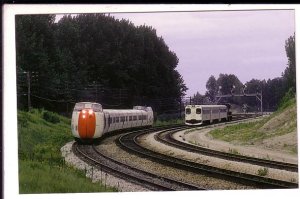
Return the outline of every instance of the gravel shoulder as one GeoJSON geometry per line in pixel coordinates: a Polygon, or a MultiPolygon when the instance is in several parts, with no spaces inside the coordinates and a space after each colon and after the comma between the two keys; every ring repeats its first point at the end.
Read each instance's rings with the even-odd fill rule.
{"type": "MultiPolygon", "coordinates": [[[[246,173],[254,175],[257,175],[258,170],[263,168],[263,167],[246,163],[231,161],[204,155],[199,154],[172,147],[155,141],[154,134],[148,134],[150,135],[145,135],[140,139],[140,143],[145,147],[150,149],[161,153],[168,154],[171,156],[183,159],[190,161],[199,163],[219,168],[246,173]]],[[[268,173],[265,177],[282,180],[287,181],[294,181],[298,182],[298,173],[278,169],[268,168],[268,173]]],[[[184,134],[184,131],[181,132],[184,134]]]]}
{"type": "Polygon", "coordinates": [[[297,133],[295,132],[280,136],[270,138],[258,143],[254,143],[253,145],[242,145],[238,143],[231,143],[220,140],[213,139],[208,133],[212,130],[218,128],[222,128],[225,126],[217,126],[219,127],[206,128],[193,131],[181,131],[175,134],[174,133],[174,138],[180,141],[190,144],[199,145],[199,146],[220,151],[229,152],[229,150],[233,150],[243,155],[251,156],[259,158],[268,159],[278,161],[286,162],[296,164],[298,163],[298,154],[291,154],[283,150],[282,149],[282,145],[287,142],[291,143],[292,142],[297,143],[297,133]]]}

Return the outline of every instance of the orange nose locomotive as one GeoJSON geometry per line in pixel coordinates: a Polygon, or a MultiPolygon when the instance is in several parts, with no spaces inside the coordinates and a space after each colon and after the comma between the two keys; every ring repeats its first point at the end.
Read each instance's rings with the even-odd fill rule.
{"type": "Polygon", "coordinates": [[[94,134],[95,134],[95,130],[96,124],[95,114],[92,109],[84,109],[79,113],[78,124],[78,131],[81,138],[93,138],[94,134]]]}
{"type": "Polygon", "coordinates": [[[122,109],[124,110],[116,109],[102,109],[101,104],[90,102],[80,102],[75,104],[75,106],[72,115],[71,125],[72,133],[75,139],[80,142],[83,141],[91,141],[98,138],[107,133],[118,130],[132,128],[153,126],[153,112],[151,107],[137,106],[133,107],[133,109],[122,109]]]}
{"type": "Polygon", "coordinates": [[[101,129],[101,120],[103,120],[103,116],[102,107],[101,105],[97,103],[85,102],[80,102],[75,105],[72,115],[72,119],[71,123],[72,133],[75,138],[75,139],[79,139],[83,140],[88,139],[93,139],[101,136],[102,134],[103,129],[101,129]]]}

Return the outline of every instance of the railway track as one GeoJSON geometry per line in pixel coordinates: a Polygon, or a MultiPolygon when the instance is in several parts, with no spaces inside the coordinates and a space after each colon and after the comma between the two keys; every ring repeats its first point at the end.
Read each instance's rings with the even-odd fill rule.
{"type": "MultiPolygon", "coordinates": [[[[205,174],[212,177],[216,178],[223,179],[246,185],[254,186],[254,187],[271,189],[275,188],[279,189],[284,188],[298,188],[298,184],[269,178],[266,178],[259,176],[237,172],[219,168],[214,167],[206,165],[188,161],[173,157],[163,154],[152,151],[143,147],[138,143],[137,138],[140,136],[150,132],[135,132],[133,133],[127,133],[121,136],[116,141],[119,146],[128,151],[136,154],[144,158],[147,158],[160,163],[173,167],[197,173],[205,174]]],[[[167,130],[163,130],[165,133],[169,131],[182,130],[189,127],[178,126],[180,127],[171,128],[167,130]]]]}
{"type": "MultiPolygon", "coordinates": [[[[137,184],[139,184],[151,190],[205,190],[204,188],[189,184],[176,181],[177,180],[162,177],[148,172],[137,169],[111,158],[106,156],[99,151],[94,145],[81,145],[76,142],[73,146],[73,150],[75,154],[83,160],[101,170],[103,170],[117,177],[125,179],[137,184]]],[[[207,174],[214,177],[224,178],[219,176],[220,170],[216,173],[214,169],[210,170],[206,168],[199,168],[199,166],[189,165],[191,166],[187,167],[173,160],[166,159],[165,163],[171,165],[169,166],[174,166],[173,163],[176,162],[175,167],[188,170],[199,173],[199,171],[207,174]]],[[[145,130],[145,129],[132,132],[134,134],[140,135],[142,134],[160,131],[168,132],[170,130],[174,132],[178,130],[192,128],[194,127],[187,127],[183,125],[171,125],[173,126],[158,127],[154,127],[150,129],[145,130]]],[[[258,187],[267,188],[283,188],[298,187],[298,184],[292,184],[284,185],[280,182],[281,183],[273,183],[267,185],[260,182],[258,187]]],[[[248,185],[258,185],[257,181],[249,183],[247,179],[239,178],[230,176],[227,178],[238,183],[242,183],[248,185]]],[[[122,148],[126,148],[131,151],[138,145],[130,147],[126,144],[124,146],[124,138],[122,135],[123,139],[123,145],[120,141],[116,141],[122,148]]],[[[142,152],[138,150],[134,152],[141,156],[149,158],[149,156],[142,152]]],[[[125,138],[125,142],[129,143],[133,141],[136,145],[136,136],[133,140],[125,138]]],[[[154,156],[158,156],[156,155],[150,155],[150,159],[156,159],[157,162],[162,162],[154,156]]],[[[235,120],[245,119],[244,115],[241,117],[237,116],[239,117],[234,117],[235,120]]],[[[111,133],[114,135],[119,134],[125,132],[118,132],[116,133],[111,133]]],[[[147,151],[146,153],[151,154],[152,152],[147,151]]],[[[171,137],[170,133],[165,134],[171,137]]],[[[125,135],[132,134],[129,133],[125,135]]],[[[99,141],[101,142],[101,138],[99,141]]]]}
{"type": "Polygon", "coordinates": [[[176,140],[172,135],[177,132],[179,131],[177,130],[173,130],[175,131],[162,132],[158,134],[155,135],[155,139],[160,142],[168,145],[188,151],[205,155],[211,156],[228,160],[230,160],[248,163],[266,167],[273,168],[290,171],[294,172],[298,172],[298,165],[296,164],[282,162],[263,159],[246,156],[236,154],[228,153],[210,149],[204,147],[193,145],[176,140]]]}
{"type": "Polygon", "coordinates": [[[197,186],[182,182],[172,179],[163,177],[141,170],[137,169],[118,161],[104,155],[93,145],[81,145],[77,143],[73,143],[73,149],[74,153],[80,158],[85,161],[99,169],[107,172],[115,176],[132,182],[143,186],[151,190],[158,191],[166,191],[187,190],[205,190],[205,189],[197,186]]]}

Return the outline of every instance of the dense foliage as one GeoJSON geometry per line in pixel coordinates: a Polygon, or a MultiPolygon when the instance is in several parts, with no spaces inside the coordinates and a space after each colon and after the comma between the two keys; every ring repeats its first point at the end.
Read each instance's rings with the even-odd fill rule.
{"type": "Polygon", "coordinates": [[[151,27],[144,25],[136,27],[129,20],[118,20],[111,16],[103,14],[81,14],[74,17],[68,14],[55,23],[55,15],[24,15],[16,16],[16,30],[18,85],[18,108],[28,108],[28,100],[33,107],[41,107],[58,112],[69,112],[76,101],[93,101],[100,102],[105,108],[128,108],[134,105],[148,105],[153,107],[156,112],[163,112],[179,106],[179,100],[187,89],[181,76],[176,69],[179,60],[174,52],[170,50],[162,38],[156,35],[156,30],[151,27]],[[28,89],[30,81],[30,94],[28,89]],[[164,103],[167,98],[169,103],[164,103]]]}

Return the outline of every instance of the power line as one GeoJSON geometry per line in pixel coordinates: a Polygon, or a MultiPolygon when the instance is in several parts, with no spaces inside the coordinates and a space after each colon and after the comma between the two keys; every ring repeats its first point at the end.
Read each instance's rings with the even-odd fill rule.
{"type": "Polygon", "coordinates": [[[75,103],[77,102],[73,101],[59,100],[51,99],[39,96],[32,94],[31,95],[31,96],[41,99],[54,102],[65,103],[75,103]]]}

